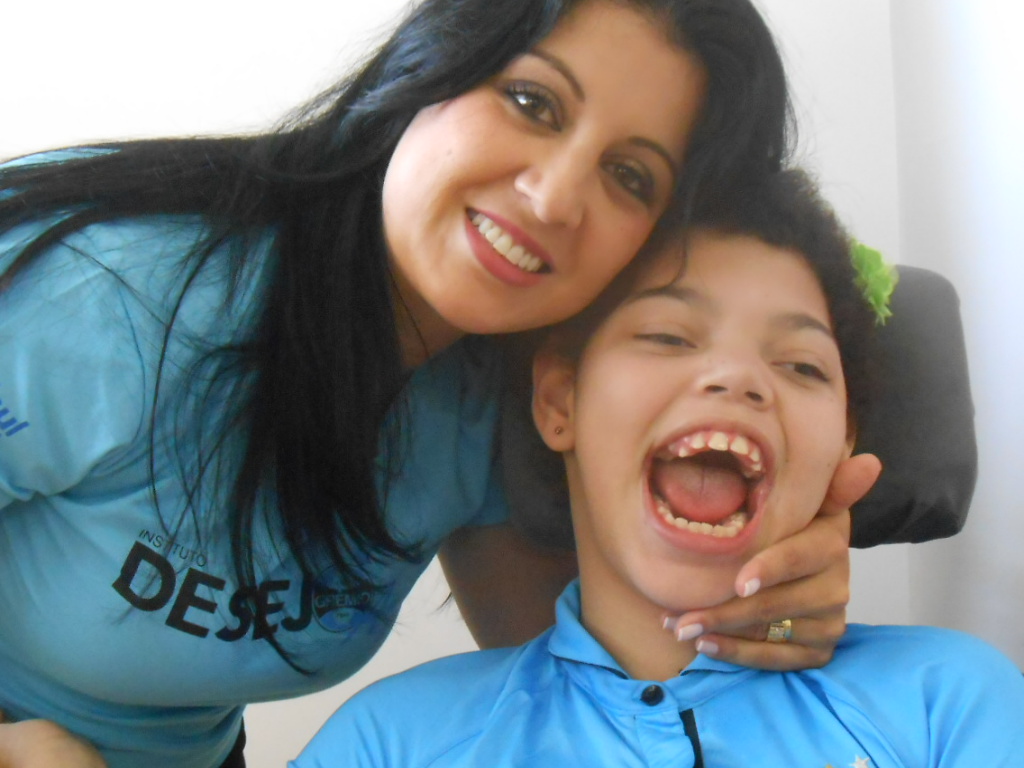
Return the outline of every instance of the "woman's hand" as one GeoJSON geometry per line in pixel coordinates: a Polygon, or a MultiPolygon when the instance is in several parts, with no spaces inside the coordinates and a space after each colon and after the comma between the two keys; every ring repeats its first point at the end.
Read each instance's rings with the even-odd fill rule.
{"type": "Polygon", "coordinates": [[[0,768],[107,768],[107,764],[95,748],[54,723],[46,720],[27,720],[9,724],[0,712],[0,768]]]}
{"type": "Polygon", "coordinates": [[[793,670],[824,666],[831,658],[835,646],[845,631],[845,615],[849,594],[849,565],[850,507],[868,492],[882,470],[879,460],[869,453],[847,459],[837,469],[820,512],[805,529],[765,549],[745,564],[736,578],[737,597],[721,605],[666,619],[666,628],[685,641],[698,637],[697,649],[704,654],[741,665],[772,670],[793,670]],[[791,634],[787,642],[765,642],[770,622],[791,619],[791,634]]]}

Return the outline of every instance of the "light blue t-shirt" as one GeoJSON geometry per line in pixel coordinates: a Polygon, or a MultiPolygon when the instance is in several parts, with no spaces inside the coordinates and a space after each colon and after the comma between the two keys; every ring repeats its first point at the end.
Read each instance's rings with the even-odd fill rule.
{"type": "Polygon", "coordinates": [[[631,679],[579,622],[579,583],[572,583],[559,600],[556,626],[523,647],[464,654],[434,661],[369,686],[338,710],[290,768],[566,768],[570,766],[621,768],[747,768],[754,765],[805,768],[989,768],[1019,765],[1024,752],[1024,678],[1005,657],[983,642],[965,634],[935,628],[851,625],[829,665],[822,669],[782,673],[747,669],[701,656],[667,683],[631,679]]]}
{"type": "MultiPolygon", "coordinates": [[[[179,308],[177,330],[169,343],[156,430],[155,472],[163,523],[154,506],[148,465],[150,412],[165,324],[184,276],[178,260],[199,234],[198,218],[150,217],[92,226],[54,247],[0,297],[0,709],[14,719],[40,717],[55,720],[98,746],[112,767],[197,768],[219,765],[235,741],[244,703],[306,694],[335,684],[362,666],[386,638],[403,598],[446,536],[457,527],[501,522],[508,516],[494,465],[493,439],[499,364],[483,343],[461,342],[417,371],[404,392],[400,471],[388,487],[386,515],[391,532],[402,543],[421,545],[422,562],[366,563],[380,592],[346,590],[331,567],[306,584],[271,521],[256,530],[256,611],[237,591],[221,509],[227,484],[212,476],[198,502],[198,515],[181,522],[180,456],[198,455],[193,440],[210,438],[209,429],[182,430],[176,416],[194,404],[175,387],[209,346],[242,339],[247,322],[259,308],[262,268],[274,258],[271,237],[256,239],[257,257],[228,310],[220,309],[227,285],[225,260],[216,255],[179,308]],[[271,633],[299,664],[315,673],[307,677],[291,668],[265,640],[271,633]]],[[[25,226],[0,236],[0,273],[40,227],[25,226]]]]}

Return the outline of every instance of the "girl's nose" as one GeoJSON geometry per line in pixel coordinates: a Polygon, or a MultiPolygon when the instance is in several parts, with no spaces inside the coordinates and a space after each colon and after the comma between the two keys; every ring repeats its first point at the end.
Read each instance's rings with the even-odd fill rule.
{"type": "Polygon", "coordinates": [[[572,228],[580,225],[584,215],[587,173],[580,161],[567,152],[553,153],[537,162],[532,163],[518,174],[514,184],[516,191],[524,197],[537,219],[546,224],[560,225],[572,228]]]}
{"type": "Polygon", "coordinates": [[[749,361],[738,358],[719,358],[709,362],[707,369],[702,373],[697,382],[701,391],[711,396],[733,399],[758,408],[766,407],[772,403],[772,392],[768,379],[759,362],[749,361]]]}

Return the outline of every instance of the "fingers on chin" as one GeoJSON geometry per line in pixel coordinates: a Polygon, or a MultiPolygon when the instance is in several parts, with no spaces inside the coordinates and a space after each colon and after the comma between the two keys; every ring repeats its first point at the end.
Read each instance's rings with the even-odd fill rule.
{"type": "Polygon", "coordinates": [[[746,667],[774,671],[796,671],[804,669],[818,668],[828,663],[832,657],[832,646],[827,650],[791,642],[787,643],[772,643],[715,635],[708,635],[704,638],[717,649],[713,658],[746,667]]]}

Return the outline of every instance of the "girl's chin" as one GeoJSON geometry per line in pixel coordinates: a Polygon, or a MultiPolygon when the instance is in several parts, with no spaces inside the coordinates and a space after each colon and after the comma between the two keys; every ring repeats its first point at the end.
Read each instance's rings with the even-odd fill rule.
{"type": "Polygon", "coordinates": [[[679,574],[668,578],[660,578],[657,585],[651,585],[643,591],[648,601],[662,613],[669,615],[679,615],[690,611],[709,608],[719,605],[735,597],[734,584],[737,568],[731,571],[713,576],[708,574],[698,575],[679,574]]]}

